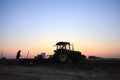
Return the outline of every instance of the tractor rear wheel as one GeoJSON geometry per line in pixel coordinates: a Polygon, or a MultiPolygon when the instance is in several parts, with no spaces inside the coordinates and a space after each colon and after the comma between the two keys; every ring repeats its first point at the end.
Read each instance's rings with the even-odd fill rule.
{"type": "Polygon", "coordinates": [[[60,53],[59,56],[59,60],[62,62],[66,62],[68,58],[67,54],[65,53],[60,53]]]}
{"type": "Polygon", "coordinates": [[[54,60],[58,62],[62,62],[63,63],[68,61],[68,55],[66,51],[58,51],[60,52],[56,52],[54,55],[54,60]]]}

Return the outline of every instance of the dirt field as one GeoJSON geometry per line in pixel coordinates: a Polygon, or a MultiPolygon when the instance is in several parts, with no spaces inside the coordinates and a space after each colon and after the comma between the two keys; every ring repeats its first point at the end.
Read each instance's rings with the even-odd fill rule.
{"type": "Polygon", "coordinates": [[[5,65],[0,65],[0,80],[120,80],[120,71],[112,69],[104,70],[103,70],[100,68],[96,68],[92,70],[86,70],[72,69],[68,67],[69,68],[59,68],[44,66],[21,66],[5,65]]]}

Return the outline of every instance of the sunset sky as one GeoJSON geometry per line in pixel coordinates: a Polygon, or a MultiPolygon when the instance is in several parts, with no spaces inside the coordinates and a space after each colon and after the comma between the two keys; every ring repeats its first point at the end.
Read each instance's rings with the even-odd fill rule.
{"type": "Polygon", "coordinates": [[[66,41],[70,42],[74,44],[75,50],[80,51],[87,56],[92,55],[103,57],[115,57],[120,58],[120,0],[0,0],[0,53],[3,53],[3,56],[8,57],[15,57],[16,54],[19,49],[23,52],[21,52],[22,57],[26,57],[28,51],[28,49],[32,57],[42,52],[44,52],[48,54],[53,54],[55,47],[52,46],[56,44],[56,42],[62,41],[66,41]]]}

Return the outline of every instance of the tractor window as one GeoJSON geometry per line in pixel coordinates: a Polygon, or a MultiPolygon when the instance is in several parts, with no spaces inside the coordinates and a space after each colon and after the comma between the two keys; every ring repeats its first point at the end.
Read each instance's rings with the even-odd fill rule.
{"type": "Polygon", "coordinates": [[[70,50],[70,45],[66,45],[66,49],[69,50],[70,50]]]}
{"type": "Polygon", "coordinates": [[[70,45],[57,45],[57,49],[65,49],[70,50],[70,45]]]}
{"type": "Polygon", "coordinates": [[[63,45],[62,44],[60,49],[65,49],[67,48],[63,45]]]}
{"type": "Polygon", "coordinates": [[[66,49],[66,46],[60,45],[56,48],[59,49],[66,49]]]}
{"type": "Polygon", "coordinates": [[[60,45],[56,48],[59,49],[64,49],[63,45],[60,45]]]}

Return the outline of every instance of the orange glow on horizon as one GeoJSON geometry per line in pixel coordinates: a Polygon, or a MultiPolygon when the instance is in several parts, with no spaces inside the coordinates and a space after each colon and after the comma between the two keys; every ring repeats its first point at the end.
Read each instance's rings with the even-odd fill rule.
{"type": "MultiPolygon", "coordinates": [[[[47,56],[48,55],[53,55],[54,53],[54,49],[55,51],[56,47],[52,47],[56,44],[57,41],[52,42],[52,43],[49,41],[48,41],[41,43],[37,41],[38,42],[33,43],[35,44],[32,43],[28,45],[24,44],[24,47],[23,45],[22,47],[23,43],[22,45],[15,46],[17,45],[12,45],[12,48],[11,46],[7,46],[3,47],[5,49],[2,49],[2,50],[4,54],[4,56],[10,57],[14,57],[14,59],[18,50],[21,50],[22,59],[23,58],[27,57],[28,50],[32,58],[37,55],[43,52],[45,52],[47,56]]],[[[74,43],[74,50],[82,52],[82,54],[86,55],[87,56],[93,55],[96,56],[100,56],[105,57],[114,56],[114,54],[118,55],[115,57],[119,56],[120,50],[119,51],[119,46],[115,47],[117,46],[111,45],[104,45],[100,43],[98,44],[99,43],[95,43],[89,42],[87,43],[76,41],[77,42],[71,41],[71,44],[74,43]]]]}

